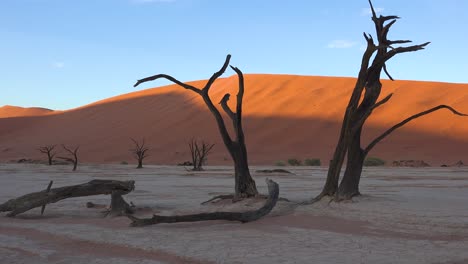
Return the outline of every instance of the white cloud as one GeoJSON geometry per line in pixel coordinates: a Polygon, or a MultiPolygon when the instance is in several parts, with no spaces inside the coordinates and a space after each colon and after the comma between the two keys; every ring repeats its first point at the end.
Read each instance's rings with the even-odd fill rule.
{"type": "MultiPolygon", "coordinates": [[[[361,15],[363,16],[372,15],[372,11],[371,8],[363,8],[361,11],[361,15]]],[[[382,13],[384,10],[384,8],[378,7],[373,9],[376,11],[374,12],[378,13],[382,13]]]]}
{"type": "Polygon", "coordinates": [[[61,69],[59,68],[63,68],[65,67],[65,63],[63,62],[55,61],[57,62],[53,62],[51,66],[54,68],[61,69]]]}
{"type": "Polygon", "coordinates": [[[335,48],[339,49],[350,48],[356,45],[357,43],[353,41],[345,40],[335,40],[331,42],[326,46],[329,48],[335,48]]]}

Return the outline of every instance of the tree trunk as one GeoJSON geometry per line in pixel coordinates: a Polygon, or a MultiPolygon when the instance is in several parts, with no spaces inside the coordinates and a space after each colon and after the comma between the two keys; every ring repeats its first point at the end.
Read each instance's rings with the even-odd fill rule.
{"type": "Polygon", "coordinates": [[[119,191],[123,194],[126,194],[134,190],[134,181],[99,180],[92,180],[90,182],[78,185],[60,187],[28,194],[22,196],[8,201],[0,205],[0,212],[6,212],[11,211],[6,216],[14,216],[34,208],[43,206],[50,203],[54,203],[67,198],[87,196],[95,195],[108,194],[119,191]]]}
{"type": "Polygon", "coordinates": [[[336,196],[338,200],[344,200],[349,199],[360,194],[359,189],[359,184],[363,166],[364,161],[366,154],[362,149],[360,145],[361,129],[355,134],[351,140],[350,145],[348,151],[347,163],[345,172],[337,193],[336,196]]]}
{"type": "Polygon", "coordinates": [[[73,163],[74,164],[73,167],[72,171],[76,171],[78,162],[76,159],[73,163]]]}
{"type": "Polygon", "coordinates": [[[279,197],[279,187],[277,183],[266,178],[269,194],[268,198],[263,207],[256,210],[244,212],[221,212],[205,213],[186,215],[165,216],[155,215],[152,218],[142,219],[127,215],[128,218],[132,220],[131,226],[137,227],[162,223],[193,222],[200,221],[217,220],[238,221],[243,223],[257,220],[271,212],[276,204],[279,197]]]}
{"type": "Polygon", "coordinates": [[[111,195],[111,200],[110,209],[107,215],[112,217],[125,215],[129,214],[133,214],[135,212],[134,208],[125,201],[122,196],[125,193],[121,191],[113,191],[111,195]]]}
{"type": "Polygon", "coordinates": [[[48,164],[49,166],[53,164],[52,163],[53,161],[51,156],[49,154],[48,156],[48,164]]]}
{"type": "Polygon", "coordinates": [[[247,153],[246,149],[241,146],[237,145],[232,149],[232,154],[234,162],[235,174],[235,197],[237,198],[246,197],[250,197],[258,195],[258,193],[255,182],[251,176],[248,164],[247,153]]]}
{"type": "Polygon", "coordinates": [[[138,162],[137,170],[139,168],[143,168],[142,161],[143,160],[139,159],[138,162]]]}

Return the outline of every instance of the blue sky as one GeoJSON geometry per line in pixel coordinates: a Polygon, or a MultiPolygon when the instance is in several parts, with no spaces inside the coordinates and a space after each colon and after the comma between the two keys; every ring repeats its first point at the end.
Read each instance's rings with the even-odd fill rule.
{"type": "MultiPolygon", "coordinates": [[[[274,73],[335,76],[356,76],[365,43],[361,32],[374,33],[366,0],[237,0],[233,1],[215,0],[0,0],[0,90],[0,105],[37,106],[55,109],[69,109],[120,94],[134,91],[133,84],[137,79],[158,73],[167,73],[184,81],[209,78],[223,63],[227,53],[233,54],[231,63],[247,73],[274,73]]],[[[394,78],[468,83],[468,55],[465,48],[468,42],[466,14],[468,0],[374,0],[374,5],[383,15],[398,15],[403,18],[393,26],[390,37],[396,39],[411,39],[418,44],[427,41],[433,42],[425,51],[397,56],[387,65],[394,78]]],[[[148,84],[142,88],[167,84],[162,81],[148,84]]],[[[234,74],[230,71],[225,76],[234,74]]]]}

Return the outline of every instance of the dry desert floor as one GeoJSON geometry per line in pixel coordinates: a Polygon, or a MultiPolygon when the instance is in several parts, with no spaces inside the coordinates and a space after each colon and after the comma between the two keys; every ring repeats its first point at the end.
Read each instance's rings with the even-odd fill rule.
{"type": "MultiPolygon", "coordinates": [[[[331,203],[325,200],[311,205],[297,205],[319,193],[326,174],[326,167],[284,167],[295,174],[267,174],[254,171],[261,169],[274,169],[270,167],[255,166],[251,168],[260,191],[266,193],[265,177],[271,178],[280,184],[280,196],[291,201],[280,201],[270,215],[258,221],[244,224],[224,221],[212,221],[193,223],[163,224],[140,228],[128,227],[129,221],[126,217],[104,218],[101,209],[86,208],[85,203],[89,201],[99,204],[109,204],[109,196],[93,196],[63,200],[47,206],[44,216],[40,216],[40,209],[35,209],[13,218],[5,217],[5,213],[0,214],[0,263],[115,263],[353,263],[468,263],[468,168],[365,168],[361,184],[362,195],[351,202],[331,203]]],[[[136,190],[124,197],[139,207],[138,216],[149,216],[153,213],[169,215],[195,212],[251,210],[260,206],[263,201],[259,199],[234,203],[224,201],[202,206],[199,204],[215,195],[232,192],[233,187],[232,168],[227,166],[209,166],[205,172],[189,172],[184,167],[166,166],[150,166],[137,170],[131,165],[81,165],[77,172],[71,172],[69,166],[52,166],[25,164],[0,164],[0,203],[24,194],[45,189],[50,180],[54,180],[54,187],[83,183],[93,179],[136,180],[136,190]]]]}

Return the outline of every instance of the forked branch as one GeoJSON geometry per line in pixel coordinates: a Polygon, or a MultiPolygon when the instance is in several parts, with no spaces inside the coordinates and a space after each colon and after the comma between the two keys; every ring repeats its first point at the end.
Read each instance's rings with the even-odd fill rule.
{"type": "Polygon", "coordinates": [[[59,158],[73,163],[73,171],[76,171],[78,163],[78,154],[77,154],[80,147],[81,146],[78,146],[73,149],[66,146],[62,144],[62,148],[69,153],[71,157],[57,157],[59,158]]]}

